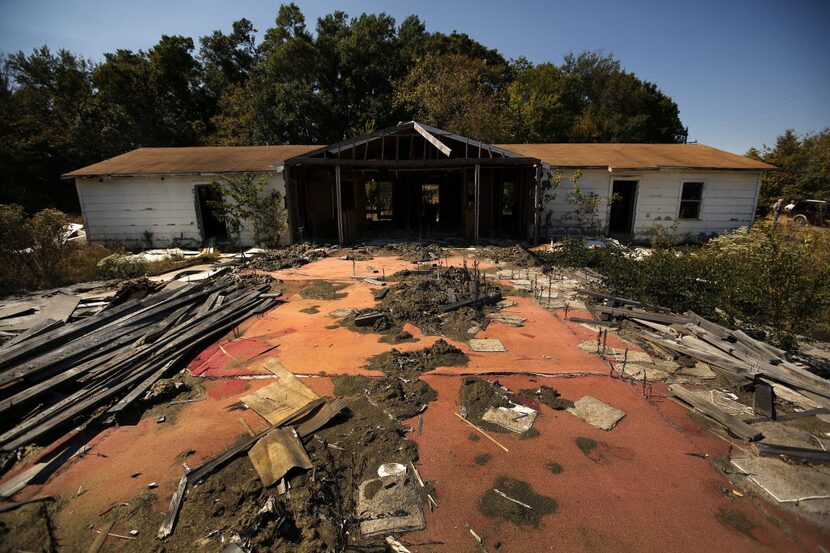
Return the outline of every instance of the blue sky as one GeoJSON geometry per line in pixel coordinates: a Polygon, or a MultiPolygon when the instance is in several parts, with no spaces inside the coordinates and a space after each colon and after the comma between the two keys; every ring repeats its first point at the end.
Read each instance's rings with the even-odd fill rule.
{"type": "MultiPolygon", "coordinates": [[[[800,133],[815,132],[830,126],[830,0],[702,0],[681,2],[638,0],[526,1],[457,0],[453,1],[299,0],[311,29],[319,16],[340,9],[352,15],[385,11],[400,21],[413,12],[421,17],[430,31],[462,31],[511,58],[524,56],[535,62],[561,62],[564,52],[590,49],[614,54],[628,70],[656,83],[678,103],[690,139],[743,154],[751,145],[771,144],[784,129],[793,128],[800,133]]],[[[118,48],[147,49],[164,33],[200,37],[216,29],[229,30],[232,21],[246,16],[261,33],[273,23],[279,2],[259,0],[220,1],[214,0],[0,0],[0,52],[30,51],[44,43],[54,49],[65,48],[95,60],[118,48]]]]}

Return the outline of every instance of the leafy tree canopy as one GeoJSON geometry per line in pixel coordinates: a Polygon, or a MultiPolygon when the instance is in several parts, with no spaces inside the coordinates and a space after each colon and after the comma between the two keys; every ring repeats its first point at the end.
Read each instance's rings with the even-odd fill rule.
{"type": "Polygon", "coordinates": [[[750,158],[758,159],[777,166],[779,171],[765,174],[762,182],[759,205],[763,207],[771,206],[778,198],[783,198],[787,203],[791,200],[818,199],[830,200],[830,127],[820,132],[799,137],[793,129],[788,129],[778,137],[773,147],[764,146],[760,149],[752,148],[746,154],[750,158]]]}

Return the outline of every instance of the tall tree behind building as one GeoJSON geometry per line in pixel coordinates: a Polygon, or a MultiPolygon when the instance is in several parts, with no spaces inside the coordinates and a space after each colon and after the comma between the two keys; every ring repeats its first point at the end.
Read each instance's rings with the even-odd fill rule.
{"type": "Polygon", "coordinates": [[[765,207],[772,205],[779,198],[784,198],[785,202],[792,200],[817,199],[830,200],[830,127],[820,132],[799,137],[792,128],[779,135],[773,147],[751,148],[746,155],[751,158],[758,159],[777,166],[780,171],[763,174],[759,205],[765,207]]]}

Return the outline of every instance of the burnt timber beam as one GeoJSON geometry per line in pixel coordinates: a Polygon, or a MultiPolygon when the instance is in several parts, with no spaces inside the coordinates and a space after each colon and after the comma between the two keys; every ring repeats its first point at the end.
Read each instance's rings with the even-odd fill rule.
{"type": "Polygon", "coordinates": [[[342,196],[341,173],[341,164],[339,163],[335,165],[335,186],[337,219],[338,235],[338,243],[343,246],[344,240],[343,218],[342,203],[342,196]]]}

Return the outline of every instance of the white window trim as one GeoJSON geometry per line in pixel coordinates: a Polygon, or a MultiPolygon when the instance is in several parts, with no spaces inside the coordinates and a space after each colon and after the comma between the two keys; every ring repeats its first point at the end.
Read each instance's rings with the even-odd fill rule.
{"type": "Polygon", "coordinates": [[[675,221],[701,221],[704,207],[704,199],[706,195],[707,183],[702,179],[684,179],[680,181],[680,185],[678,195],[677,207],[675,221]],[[694,218],[681,218],[680,215],[682,200],[682,194],[685,183],[701,183],[701,198],[699,202],[699,206],[698,217],[694,218]]]}

